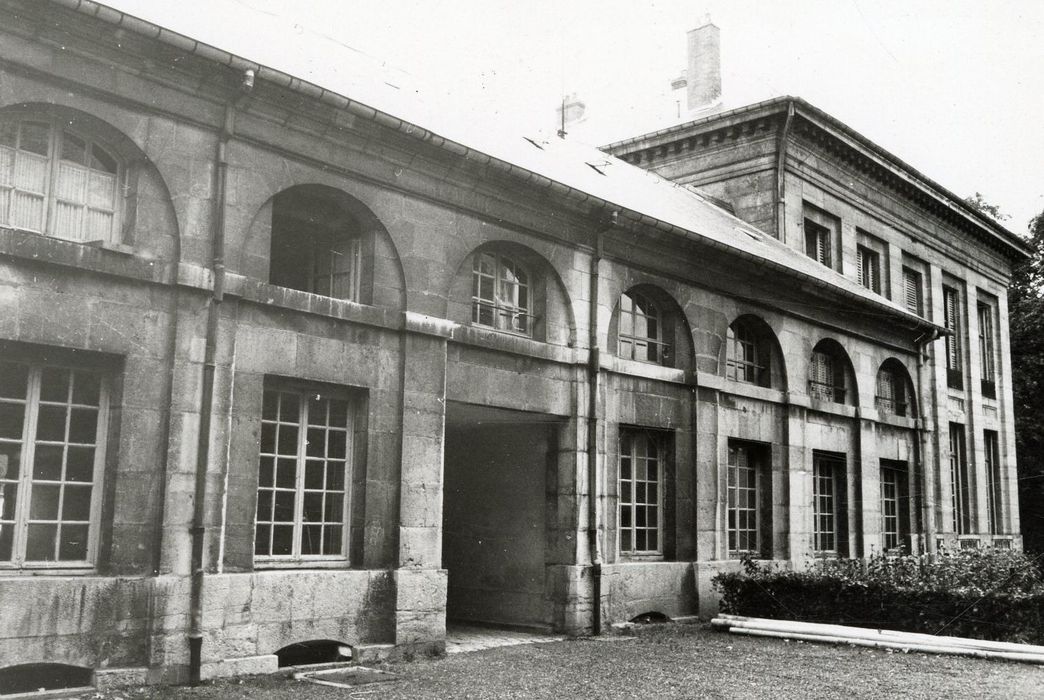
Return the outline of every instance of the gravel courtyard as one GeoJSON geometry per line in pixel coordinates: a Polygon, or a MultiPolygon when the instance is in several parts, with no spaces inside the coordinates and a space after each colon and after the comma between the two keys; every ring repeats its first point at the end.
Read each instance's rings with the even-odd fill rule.
{"type": "Polygon", "coordinates": [[[421,698],[836,698],[1044,698],[1044,667],[946,656],[894,653],[858,648],[743,637],[717,632],[701,626],[668,625],[640,629],[634,638],[609,637],[598,640],[576,640],[500,648],[438,658],[423,658],[381,666],[397,675],[397,680],[339,689],[275,676],[215,682],[198,688],[134,689],[80,697],[109,700],[138,698],[210,700],[312,698],[366,698],[391,700],[421,698]]]}

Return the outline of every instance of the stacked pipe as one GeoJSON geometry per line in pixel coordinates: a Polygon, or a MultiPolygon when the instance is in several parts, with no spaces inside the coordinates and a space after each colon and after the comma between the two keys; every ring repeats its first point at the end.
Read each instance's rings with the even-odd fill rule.
{"type": "Polygon", "coordinates": [[[736,634],[814,642],[844,644],[874,648],[926,653],[949,654],[991,659],[999,659],[1044,664],[1044,646],[946,636],[795,621],[766,619],[723,614],[711,620],[712,628],[736,634]]]}

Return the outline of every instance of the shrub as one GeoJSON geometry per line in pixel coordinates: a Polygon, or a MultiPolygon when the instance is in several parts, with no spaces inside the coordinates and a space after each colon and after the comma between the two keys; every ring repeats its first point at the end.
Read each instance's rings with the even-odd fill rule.
{"type": "Polygon", "coordinates": [[[977,549],[918,556],[888,557],[876,554],[865,560],[826,560],[817,562],[806,571],[787,571],[749,561],[744,562],[744,573],[721,573],[712,580],[721,595],[721,612],[750,616],[873,627],[1018,642],[1044,643],[1044,584],[1032,560],[1016,551],[992,549],[977,549]]]}

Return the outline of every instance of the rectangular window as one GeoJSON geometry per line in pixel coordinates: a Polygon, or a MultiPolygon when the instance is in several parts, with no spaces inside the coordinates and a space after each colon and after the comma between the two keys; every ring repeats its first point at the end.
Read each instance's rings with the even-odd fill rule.
{"type": "Polygon", "coordinates": [[[1001,484],[1002,480],[1002,474],[999,451],[998,433],[987,429],[984,435],[985,471],[987,482],[987,503],[989,523],[989,533],[994,534],[1000,534],[1004,532],[1004,522],[1001,484]]]}
{"type": "Polygon", "coordinates": [[[347,533],[354,411],[351,401],[344,393],[327,387],[296,387],[289,384],[266,386],[263,401],[255,541],[255,558],[261,561],[342,560],[347,558],[347,533]]]}
{"type": "Polygon", "coordinates": [[[847,556],[847,515],[845,481],[845,456],[818,452],[813,452],[813,519],[814,549],[819,554],[842,556],[847,556]]]}
{"type": "Polygon", "coordinates": [[[903,302],[907,311],[919,315],[923,315],[923,304],[922,300],[923,296],[922,276],[919,272],[907,267],[903,267],[903,302]]]}
{"type": "Polygon", "coordinates": [[[95,370],[6,361],[0,362],[0,567],[87,567],[94,562],[101,493],[100,482],[103,468],[108,394],[106,376],[95,370]]]}
{"type": "Polygon", "coordinates": [[[831,234],[831,229],[805,217],[804,221],[806,248],[807,255],[818,262],[828,267],[832,267],[831,234]]]}
{"type": "Polygon", "coordinates": [[[728,547],[730,555],[749,555],[771,557],[770,535],[771,531],[771,477],[768,469],[767,450],[764,446],[752,443],[730,440],[728,444],[727,487],[727,525],[728,547]]]}
{"type": "Polygon", "coordinates": [[[663,553],[663,500],[664,440],[652,432],[636,429],[622,429],[620,435],[619,488],[619,547],[621,554],[634,555],[658,555],[663,553]]]}
{"type": "Polygon", "coordinates": [[[844,364],[826,352],[814,351],[811,358],[809,386],[810,396],[817,400],[840,403],[844,403],[846,398],[845,371],[844,364]]]}
{"type": "Polygon", "coordinates": [[[996,398],[994,336],[993,309],[989,304],[979,303],[978,307],[979,343],[981,388],[983,396],[991,399],[996,398]]]}
{"type": "Polygon", "coordinates": [[[959,291],[953,287],[943,286],[944,310],[944,326],[950,333],[946,338],[946,362],[948,387],[956,389],[963,389],[963,384],[960,311],[961,307],[959,291]]]}
{"type": "Polygon", "coordinates": [[[881,293],[881,282],[880,259],[879,253],[867,247],[860,245],[857,248],[857,273],[858,283],[869,290],[879,294],[881,293]]]}
{"type": "Polygon", "coordinates": [[[881,509],[881,526],[882,548],[887,552],[894,552],[902,548],[909,552],[909,539],[910,500],[908,493],[908,482],[905,462],[881,460],[880,467],[881,509]]]}
{"type": "Polygon", "coordinates": [[[971,488],[968,470],[964,426],[956,423],[949,423],[950,466],[951,484],[952,530],[957,534],[971,534],[972,530],[971,509],[971,488]]]}

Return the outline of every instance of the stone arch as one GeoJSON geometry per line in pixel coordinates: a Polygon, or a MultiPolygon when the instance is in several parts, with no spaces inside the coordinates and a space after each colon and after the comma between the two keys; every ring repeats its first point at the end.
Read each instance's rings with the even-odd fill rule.
{"type": "MultiPolygon", "coordinates": [[[[173,263],[180,259],[180,230],[169,187],[154,163],[132,139],[119,129],[101,118],[75,108],[51,103],[25,102],[0,108],[0,125],[22,122],[47,123],[52,132],[56,129],[96,143],[118,163],[115,182],[116,216],[109,242],[133,247],[138,254],[173,263]]],[[[54,235],[50,219],[42,228],[45,235],[54,235]]],[[[56,151],[51,151],[50,158],[60,157],[56,151]]]]}
{"type": "Polygon", "coordinates": [[[352,195],[339,188],[319,183],[300,183],[281,190],[269,198],[257,211],[244,240],[240,266],[245,274],[283,286],[399,310],[405,309],[405,279],[401,260],[387,229],[369,207],[352,195]],[[321,245],[328,260],[319,260],[309,246],[317,241],[316,236],[328,236],[321,245]],[[328,272],[313,275],[316,265],[333,260],[335,265],[328,272]],[[348,287],[336,288],[334,277],[349,279],[348,287]],[[303,228],[298,233],[290,222],[300,223],[303,228]],[[342,256],[344,265],[337,268],[337,256],[342,256]],[[328,284],[320,280],[330,277],[328,284]]]}
{"type": "Polygon", "coordinates": [[[813,348],[809,359],[807,391],[812,398],[826,402],[857,406],[860,405],[860,396],[853,365],[849,355],[839,341],[828,337],[818,341],[813,348]]]}
{"type": "Polygon", "coordinates": [[[788,378],[784,355],[777,335],[765,320],[756,314],[745,313],[738,316],[729,324],[726,334],[726,342],[723,347],[723,370],[726,377],[770,388],[786,391],[788,386],[788,378]],[[742,351],[747,343],[752,343],[753,359],[748,348],[746,357],[742,351]]]}
{"type": "Polygon", "coordinates": [[[684,370],[692,370],[695,365],[695,353],[690,326],[681,306],[673,296],[661,287],[650,283],[639,283],[626,288],[613,303],[613,309],[610,320],[606,345],[608,352],[619,356],[630,355],[624,359],[638,359],[684,370]],[[662,342],[666,343],[666,356],[663,360],[634,357],[634,352],[623,353],[622,348],[626,346],[633,347],[632,342],[621,345],[620,338],[622,307],[624,299],[628,294],[632,299],[639,298],[647,299],[659,312],[662,329],[662,342]]]}
{"type": "MultiPolygon", "coordinates": [[[[456,268],[447,293],[447,318],[462,324],[514,333],[552,344],[574,346],[576,342],[576,325],[571,302],[566,286],[555,268],[544,256],[527,246],[512,241],[497,240],[485,242],[467,253],[456,268]],[[474,291],[475,263],[484,254],[498,257],[502,260],[512,260],[531,276],[530,289],[531,295],[528,326],[531,330],[523,333],[517,320],[512,320],[513,329],[497,327],[474,315],[490,307],[475,301],[474,291]]],[[[500,318],[509,315],[501,311],[500,318]]]]}

